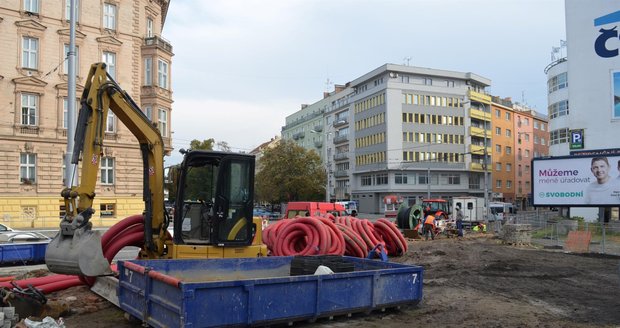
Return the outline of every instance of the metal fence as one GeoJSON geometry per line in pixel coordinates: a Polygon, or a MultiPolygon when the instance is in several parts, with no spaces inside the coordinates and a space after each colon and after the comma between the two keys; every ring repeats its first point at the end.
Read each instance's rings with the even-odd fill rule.
{"type": "Polygon", "coordinates": [[[589,250],[592,253],[596,253],[620,255],[620,221],[611,221],[606,223],[594,222],[586,222],[582,220],[569,219],[560,217],[557,212],[545,211],[539,211],[537,212],[522,212],[507,218],[502,221],[493,221],[488,223],[487,231],[500,234],[504,224],[509,223],[530,225],[532,229],[532,242],[550,248],[555,248],[562,249],[570,231],[591,231],[591,240],[589,250]]]}

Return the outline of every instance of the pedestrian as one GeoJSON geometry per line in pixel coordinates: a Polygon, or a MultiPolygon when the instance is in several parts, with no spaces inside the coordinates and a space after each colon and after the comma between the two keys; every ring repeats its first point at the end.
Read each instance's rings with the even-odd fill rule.
{"type": "Polygon", "coordinates": [[[463,237],[463,213],[461,209],[457,205],[456,210],[456,218],[457,236],[459,237],[463,237]]]}
{"type": "Polygon", "coordinates": [[[425,212],[427,213],[424,223],[424,231],[425,239],[428,240],[428,235],[430,234],[432,240],[434,240],[435,234],[436,220],[434,216],[430,213],[430,209],[431,208],[427,207],[425,212]]]}

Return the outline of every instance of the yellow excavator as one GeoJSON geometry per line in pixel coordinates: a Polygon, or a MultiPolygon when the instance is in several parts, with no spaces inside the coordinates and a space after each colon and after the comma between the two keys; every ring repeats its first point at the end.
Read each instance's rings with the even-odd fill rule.
{"type": "Polygon", "coordinates": [[[67,213],[60,223],[60,231],[48,245],[45,260],[50,271],[57,273],[99,276],[112,274],[108,262],[103,255],[100,232],[93,229],[91,218],[95,212],[92,207],[101,158],[103,154],[105,127],[110,109],[138,140],[143,161],[144,243],[139,253],[140,258],[156,259],[163,258],[233,258],[267,256],[267,248],[262,242],[260,219],[253,219],[254,155],[198,150],[185,151],[182,163],[174,167],[169,175],[169,199],[174,201],[173,215],[166,210],[164,200],[164,144],[159,131],[129,96],[106,71],[106,63],[96,63],[91,66],[80,102],[72,163],[77,164],[81,160],[80,185],[63,189],[61,193],[67,213]],[[173,222],[173,237],[166,231],[173,222]]]}

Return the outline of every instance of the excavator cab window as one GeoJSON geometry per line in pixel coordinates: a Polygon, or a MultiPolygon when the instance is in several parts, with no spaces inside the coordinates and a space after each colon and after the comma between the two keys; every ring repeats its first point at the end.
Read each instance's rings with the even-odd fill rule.
{"type": "Polygon", "coordinates": [[[252,224],[253,212],[253,192],[254,162],[252,157],[247,157],[234,155],[229,158],[224,159],[221,164],[218,180],[218,186],[215,204],[215,215],[217,222],[217,232],[215,233],[216,243],[223,245],[247,245],[251,243],[254,228],[252,224]]]}
{"type": "Polygon", "coordinates": [[[172,187],[178,187],[176,195],[169,197],[176,198],[174,223],[175,235],[174,233],[175,244],[235,245],[249,245],[252,239],[253,185],[254,160],[253,156],[215,152],[205,151],[192,151],[187,154],[183,163],[177,169],[179,173],[177,179],[172,179],[172,187]]]}

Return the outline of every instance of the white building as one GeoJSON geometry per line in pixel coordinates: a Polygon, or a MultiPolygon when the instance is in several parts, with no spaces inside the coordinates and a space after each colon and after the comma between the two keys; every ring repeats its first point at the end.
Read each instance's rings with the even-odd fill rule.
{"type": "MultiPolygon", "coordinates": [[[[583,148],[577,150],[620,149],[620,73],[620,40],[618,33],[620,26],[620,1],[598,0],[583,1],[579,0],[565,0],[567,41],[567,58],[561,58],[547,67],[548,86],[549,90],[548,103],[549,126],[551,131],[550,152],[551,156],[564,156],[570,154],[571,132],[583,131],[583,148]]],[[[591,220],[598,218],[598,208],[571,208],[570,215],[584,217],[591,220]]],[[[612,175],[618,174],[616,165],[612,165],[612,175]]]]}

